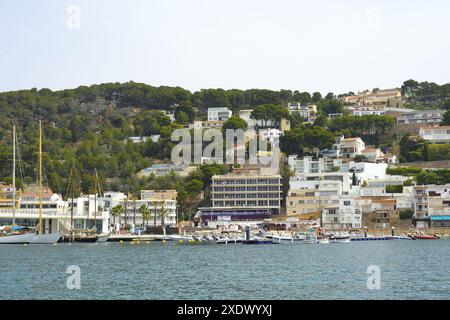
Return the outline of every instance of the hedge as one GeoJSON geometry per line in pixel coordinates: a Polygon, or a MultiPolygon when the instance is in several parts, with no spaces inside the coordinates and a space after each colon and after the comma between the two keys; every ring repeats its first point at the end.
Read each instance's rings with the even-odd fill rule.
{"type": "Polygon", "coordinates": [[[428,145],[427,146],[427,157],[428,161],[446,160],[450,160],[450,144],[430,144],[428,145]]]}

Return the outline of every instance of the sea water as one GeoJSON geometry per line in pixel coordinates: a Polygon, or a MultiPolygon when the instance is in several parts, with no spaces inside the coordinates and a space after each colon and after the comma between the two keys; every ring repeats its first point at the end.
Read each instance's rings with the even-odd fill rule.
{"type": "Polygon", "coordinates": [[[381,241],[310,245],[306,244],[248,245],[239,244],[217,245],[167,243],[155,242],[135,244],[128,243],[35,245],[0,245],[0,299],[233,299],[450,299],[450,240],[381,241]],[[71,281],[77,276],[78,282],[71,281]],[[79,283],[72,287],[70,283],[79,283]]]}

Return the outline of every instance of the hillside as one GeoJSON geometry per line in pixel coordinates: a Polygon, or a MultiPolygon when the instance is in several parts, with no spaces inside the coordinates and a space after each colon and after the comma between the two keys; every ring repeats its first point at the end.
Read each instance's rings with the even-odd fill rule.
{"type": "MultiPolygon", "coordinates": [[[[72,164],[76,164],[79,174],[79,189],[87,193],[92,189],[94,168],[97,168],[102,183],[106,189],[134,192],[155,182],[136,179],[135,173],[156,160],[168,160],[173,144],[170,140],[172,130],[204,117],[208,107],[229,107],[236,113],[239,109],[261,107],[257,110],[273,110],[273,105],[282,106],[289,102],[314,103],[318,105],[320,115],[325,116],[329,113],[342,112],[344,107],[331,92],[324,97],[318,92],[312,93],[287,90],[276,91],[261,89],[240,90],[206,89],[194,93],[179,87],[155,87],[140,83],[129,82],[125,83],[110,83],[57,91],[46,89],[34,89],[0,93],[0,176],[0,180],[10,181],[12,156],[11,139],[12,124],[16,123],[21,156],[21,173],[25,182],[29,183],[35,180],[38,119],[43,121],[45,175],[48,184],[57,192],[66,193],[67,179],[72,164]],[[158,143],[149,142],[135,144],[125,141],[128,136],[162,134],[158,143]],[[174,110],[176,121],[172,123],[169,118],[156,110],[174,110]]],[[[369,116],[365,117],[346,117],[328,122],[323,116],[312,126],[298,126],[285,140],[282,148],[301,152],[300,148],[318,145],[328,146],[335,136],[340,134],[365,136],[368,141],[376,145],[382,142],[389,144],[389,137],[385,137],[386,131],[393,123],[386,117],[369,116]]],[[[409,83],[408,92],[416,88],[409,83]]]]}

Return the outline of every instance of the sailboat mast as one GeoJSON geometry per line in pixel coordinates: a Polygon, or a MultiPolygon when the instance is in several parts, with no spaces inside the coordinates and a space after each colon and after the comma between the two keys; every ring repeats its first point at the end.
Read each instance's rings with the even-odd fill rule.
{"type": "Polygon", "coordinates": [[[13,194],[13,219],[12,224],[15,225],[16,211],[16,182],[15,178],[16,174],[16,154],[15,156],[16,150],[16,144],[15,146],[16,140],[16,128],[14,124],[13,127],[13,169],[12,174],[13,194]]]}
{"type": "Polygon", "coordinates": [[[97,211],[97,180],[98,182],[97,173],[97,169],[95,169],[95,175],[94,192],[94,226],[96,230],[97,211]]]}
{"type": "Polygon", "coordinates": [[[42,209],[43,205],[42,202],[43,198],[42,181],[42,124],[40,120],[39,122],[39,235],[42,235],[43,228],[42,227],[42,209]]]}
{"type": "Polygon", "coordinates": [[[74,226],[73,225],[74,204],[74,161],[70,172],[69,182],[69,186],[71,191],[71,217],[70,219],[71,233],[73,233],[74,226]]]}

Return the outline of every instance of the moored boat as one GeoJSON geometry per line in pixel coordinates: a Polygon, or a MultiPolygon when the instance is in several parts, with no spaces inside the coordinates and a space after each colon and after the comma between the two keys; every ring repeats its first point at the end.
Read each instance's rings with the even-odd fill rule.
{"type": "Polygon", "coordinates": [[[34,235],[34,233],[24,233],[22,234],[14,234],[4,235],[0,236],[0,244],[29,244],[34,235]]]}
{"type": "Polygon", "coordinates": [[[328,244],[330,243],[330,239],[327,237],[323,238],[318,238],[317,241],[318,244],[328,244]]]}
{"type": "Polygon", "coordinates": [[[245,244],[274,244],[277,243],[272,240],[273,239],[264,238],[254,238],[247,240],[243,240],[242,243],[245,244]]]}
{"type": "Polygon", "coordinates": [[[440,237],[436,235],[413,235],[412,237],[417,240],[435,240],[440,239],[440,237]]]}
{"type": "Polygon", "coordinates": [[[388,236],[386,237],[390,240],[414,240],[414,239],[408,236],[388,236]]]}
{"type": "Polygon", "coordinates": [[[350,243],[351,241],[349,236],[333,236],[331,237],[330,238],[330,242],[333,243],[350,243]]]}
{"type": "Polygon", "coordinates": [[[306,240],[307,238],[306,236],[302,235],[293,236],[289,236],[273,235],[274,236],[267,237],[265,237],[273,240],[273,242],[282,243],[288,243],[301,242],[306,240]]]}
{"type": "Polygon", "coordinates": [[[60,239],[62,235],[59,233],[51,233],[47,234],[34,234],[31,238],[29,244],[56,244],[60,239]]]}

